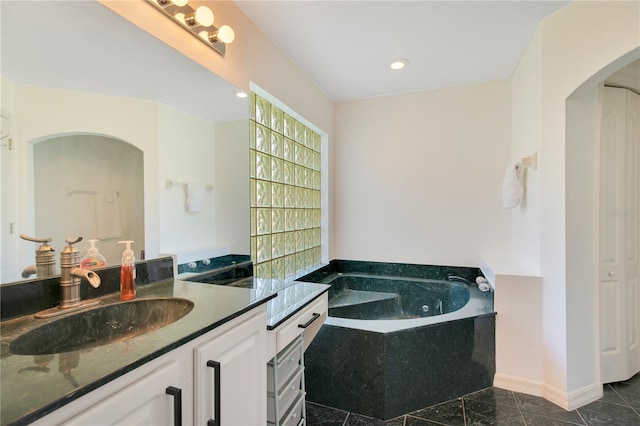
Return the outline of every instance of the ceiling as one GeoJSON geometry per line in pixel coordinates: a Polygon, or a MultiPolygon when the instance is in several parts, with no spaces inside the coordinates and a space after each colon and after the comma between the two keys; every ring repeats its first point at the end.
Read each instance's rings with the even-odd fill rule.
{"type": "Polygon", "coordinates": [[[269,1],[235,0],[240,9],[333,101],[343,101],[510,78],[517,65],[542,20],[570,2],[566,1],[372,1],[363,0],[342,1],[269,1]],[[390,70],[389,65],[394,58],[406,58],[411,62],[404,70],[390,70]]]}
{"type": "Polygon", "coordinates": [[[1,75],[13,83],[75,91],[157,101],[213,122],[230,121],[248,117],[248,102],[235,97],[237,89],[226,81],[134,25],[96,1],[14,1],[0,0],[1,36],[1,75]],[[24,16],[28,17],[28,25],[24,24],[24,16]]]}

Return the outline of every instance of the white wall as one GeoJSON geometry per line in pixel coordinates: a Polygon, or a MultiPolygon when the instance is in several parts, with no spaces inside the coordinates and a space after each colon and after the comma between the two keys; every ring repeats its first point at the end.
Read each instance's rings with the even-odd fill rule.
{"type": "Polygon", "coordinates": [[[575,348],[579,353],[574,358],[569,357],[568,368],[569,378],[572,371],[580,372],[572,379],[575,390],[589,387],[599,381],[598,372],[599,359],[597,355],[598,347],[596,332],[598,326],[594,309],[598,304],[594,290],[597,285],[598,265],[594,260],[598,258],[597,238],[596,234],[599,221],[597,210],[599,187],[598,179],[599,159],[601,85],[580,96],[566,101],[566,204],[567,262],[566,281],[573,284],[567,285],[567,302],[574,306],[587,307],[579,322],[568,320],[567,336],[581,346],[575,348]],[[594,347],[585,347],[588,343],[594,347]]]}
{"type": "Polygon", "coordinates": [[[188,212],[186,206],[186,193],[183,184],[190,182],[205,185],[214,185],[215,179],[215,124],[163,105],[158,105],[158,122],[159,177],[158,186],[160,190],[159,197],[160,253],[174,253],[216,245],[214,192],[205,190],[202,210],[198,212],[188,212]],[[166,188],[166,179],[179,183],[171,188],[166,188]]]}
{"type": "Polygon", "coordinates": [[[581,243],[581,233],[595,233],[595,224],[589,229],[566,225],[577,219],[576,214],[584,214],[572,194],[576,191],[584,193],[593,182],[574,179],[580,174],[565,165],[575,153],[567,152],[567,98],[588,80],[591,89],[615,70],[606,68],[624,56],[616,65],[617,69],[637,58],[637,54],[629,54],[640,46],[640,3],[636,1],[575,1],[546,19],[517,69],[512,80],[514,94],[525,93],[530,102],[514,103],[512,114],[514,123],[513,146],[524,151],[540,149],[540,188],[528,187],[528,204],[513,216],[522,215],[522,220],[513,220],[512,253],[533,269],[539,269],[544,279],[543,299],[544,370],[541,380],[544,384],[545,397],[566,408],[573,408],[597,398],[600,391],[596,358],[597,334],[595,328],[595,281],[584,282],[579,271],[598,261],[575,255],[574,248],[581,243]],[[525,228],[540,222],[540,240],[525,228]],[[538,256],[527,247],[539,245],[541,250],[538,256]],[[539,105],[532,114],[530,101],[539,105]]]}
{"type": "Polygon", "coordinates": [[[481,256],[489,252],[503,252],[509,250],[509,214],[502,207],[502,179],[509,159],[511,98],[509,80],[407,94],[397,95],[337,104],[335,112],[334,179],[336,183],[333,208],[334,220],[334,257],[359,260],[408,262],[428,264],[479,266],[481,256]]]}
{"type": "MultiPolygon", "coordinates": [[[[515,162],[540,150],[541,132],[540,122],[541,110],[541,54],[542,37],[541,32],[537,32],[534,36],[519,65],[511,80],[512,88],[512,108],[514,112],[512,118],[511,161],[515,162]]],[[[526,189],[521,205],[511,211],[511,255],[513,259],[526,267],[534,273],[539,273],[540,269],[541,228],[540,215],[541,204],[540,199],[541,171],[535,171],[525,168],[524,177],[526,189]]]]}
{"type": "Polygon", "coordinates": [[[229,247],[232,254],[250,254],[250,214],[249,210],[250,188],[248,179],[249,173],[249,124],[248,119],[216,125],[215,141],[215,180],[217,184],[215,190],[215,207],[216,213],[215,224],[217,240],[221,245],[229,247]]]}

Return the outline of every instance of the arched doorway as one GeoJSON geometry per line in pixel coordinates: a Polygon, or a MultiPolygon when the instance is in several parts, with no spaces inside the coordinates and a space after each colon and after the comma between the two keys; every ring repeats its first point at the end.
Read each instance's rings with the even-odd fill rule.
{"type": "MultiPolygon", "coordinates": [[[[602,101],[604,96],[605,84],[614,74],[640,58],[640,49],[635,49],[604,67],[585,82],[568,97],[566,103],[566,180],[567,208],[566,212],[567,236],[567,284],[571,289],[583,291],[583,296],[574,293],[572,305],[577,307],[576,298],[585,302],[584,310],[593,310],[592,318],[593,322],[584,323],[581,333],[585,335],[592,334],[597,347],[593,359],[593,369],[600,385],[610,380],[601,375],[601,353],[604,347],[612,348],[610,336],[611,331],[611,322],[604,321],[611,312],[603,312],[605,299],[613,297],[621,297],[621,293],[603,289],[601,277],[610,273],[610,269],[604,270],[601,263],[604,248],[600,230],[605,208],[601,192],[601,159],[602,101]]],[[[635,310],[640,302],[637,289],[632,297],[636,304],[635,310]]],[[[634,314],[637,328],[637,310],[634,314]]]]}
{"type": "Polygon", "coordinates": [[[63,247],[65,238],[83,237],[85,241],[79,243],[77,247],[83,255],[89,247],[87,239],[98,239],[97,246],[107,260],[108,265],[118,265],[123,248],[116,242],[123,239],[136,241],[136,249],[144,249],[144,185],[143,152],[135,146],[113,137],[91,134],[67,134],[43,138],[33,146],[34,205],[35,231],[39,238],[52,238],[56,247],[63,247]]]}

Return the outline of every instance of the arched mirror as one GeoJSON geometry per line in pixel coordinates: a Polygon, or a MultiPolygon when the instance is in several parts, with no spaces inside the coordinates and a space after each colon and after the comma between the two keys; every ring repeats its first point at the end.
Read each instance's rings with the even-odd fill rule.
{"type": "Polygon", "coordinates": [[[144,194],[143,151],[126,142],[106,136],[86,134],[75,134],[48,138],[33,146],[35,219],[35,235],[45,235],[55,241],[64,241],[67,236],[65,230],[73,229],[78,235],[97,240],[99,252],[106,258],[108,264],[118,264],[123,249],[118,240],[126,237],[138,243],[139,250],[144,250],[144,194]]]}

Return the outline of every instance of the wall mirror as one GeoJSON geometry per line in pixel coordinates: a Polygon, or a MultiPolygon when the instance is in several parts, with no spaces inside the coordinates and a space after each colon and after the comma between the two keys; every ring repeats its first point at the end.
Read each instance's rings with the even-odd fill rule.
{"type": "MultiPolygon", "coordinates": [[[[1,174],[1,283],[19,281],[24,268],[34,263],[38,244],[20,239],[20,233],[39,238],[51,238],[57,263],[66,238],[84,237],[78,248],[83,255],[89,247],[88,239],[98,239],[97,245],[110,266],[119,264],[122,247],[117,240],[135,240],[133,247],[139,257],[143,250],[148,258],[191,251],[249,254],[248,100],[238,98],[234,86],[97,2],[59,1],[1,1],[0,5],[1,31],[1,174]],[[200,208],[190,212],[186,202],[185,183],[199,190],[200,208]]],[[[149,4],[149,14],[160,14],[149,4]]]]}

